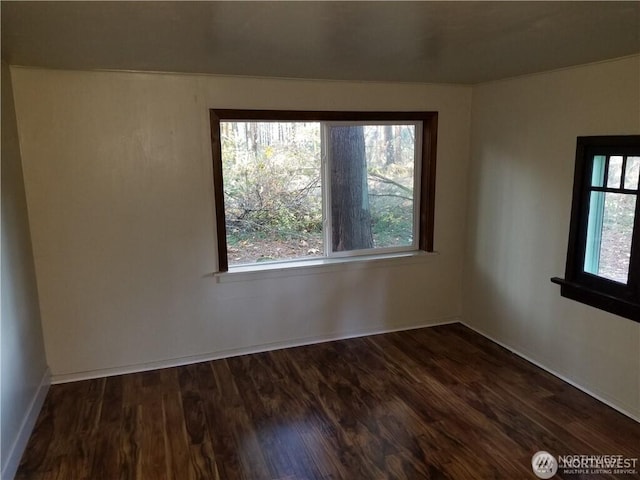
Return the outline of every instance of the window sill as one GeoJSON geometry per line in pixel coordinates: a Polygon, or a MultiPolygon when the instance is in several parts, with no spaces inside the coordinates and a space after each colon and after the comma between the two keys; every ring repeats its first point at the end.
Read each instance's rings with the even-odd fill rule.
{"type": "Polygon", "coordinates": [[[561,296],[574,300],[579,302],[635,321],[640,323],[640,304],[603,293],[580,284],[568,281],[554,276],[550,281],[561,286],[561,296]]]}
{"type": "Polygon", "coordinates": [[[398,253],[361,256],[357,257],[323,258],[264,263],[230,267],[228,272],[213,273],[217,283],[223,283],[254,280],[278,277],[319,274],[341,271],[421,263],[428,261],[439,255],[437,252],[414,251],[398,253]]]}

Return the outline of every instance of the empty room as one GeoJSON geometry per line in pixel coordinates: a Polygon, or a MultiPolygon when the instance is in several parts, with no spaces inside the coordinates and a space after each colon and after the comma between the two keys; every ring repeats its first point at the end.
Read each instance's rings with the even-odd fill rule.
{"type": "Polygon", "coordinates": [[[2,69],[0,472],[1,480],[150,479],[286,480],[640,478],[640,2],[472,2],[1,1],[2,69]]]}

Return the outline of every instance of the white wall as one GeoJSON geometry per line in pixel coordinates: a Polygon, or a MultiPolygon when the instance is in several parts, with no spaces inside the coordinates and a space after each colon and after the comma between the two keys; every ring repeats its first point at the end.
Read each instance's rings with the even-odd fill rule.
{"type": "Polygon", "coordinates": [[[34,266],[23,179],[10,74],[7,65],[2,61],[1,81],[2,85],[1,204],[1,293],[0,358],[0,476],[4,479],[12,479],[45,395],[48,383],[47,369],[39,311],[34,266]]]}
{"type": "Polygon", "coordinates": [[[95,374],[172,359],[262,348],[294,342],[427,324],[458,319],[461,307],[461,280],[466,211],[466,175],[469,151],[471,89],[467,87],[265,79],[132,73],[52,71],[12,67],[44,333],[49,365],[59,380],[95,374]],[[226,108],[354,110],[438,110],[439,118],[435,246],[441,255],[362,269],[321,269],[288,276],[251,278],[229,283],[217,283],[213,276],[216,256],[208,108],[226,108]]]}
{"type": "Polygon", "coordinates": [[[549,277],[564,275],[572,192],[576,137],[584,135],[640,134],[640,58],[635,57],[477,86],[473,91],[472,140],[468,218],[468,247],[465,265],[464,320],[474,327],[640,419],[640,324],[561,297],[558,285],[550,284],[549,277]]]}

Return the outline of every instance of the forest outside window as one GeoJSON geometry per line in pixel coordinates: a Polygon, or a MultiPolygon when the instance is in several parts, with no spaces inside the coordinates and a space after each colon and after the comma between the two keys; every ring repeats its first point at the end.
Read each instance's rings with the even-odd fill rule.
{"type": "Polygon", "coordinates": [[[640,322],[640,202],[638,198],[640,175],[640,136],[597,136],[593,137],[579,137],[577,141],[576,158],[572,212],[565,278],[551,280],[561,285],[561,295],[640,322]]]}
{"type": "Polygon", "coordinates": [[[211,120],[219,271],[224,272],[236,266],[319,258],[352,257],[433,249],[433,211],[437,112],[318,112],[222,110],[211,110],[211,120]]]}

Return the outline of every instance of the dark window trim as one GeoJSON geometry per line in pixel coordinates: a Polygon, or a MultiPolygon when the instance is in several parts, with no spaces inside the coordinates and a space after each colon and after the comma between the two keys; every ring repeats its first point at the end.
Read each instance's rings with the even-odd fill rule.
{"type": "Polygon", "coordinates": [[[218,253],[218,272],[227,272],[229,267],[227,253],[221,143],[220,138],[220,122],[226,120],[303,121],[373,121],[421,121],[423,126],[422,142],[421,189],[420,193],[419,234],[418,249],[432,253],[434,248],[435,188],[438,112],[419,112],[415,111],[405,112],[396,111],[390,112],[358,111],[314,111],[210,109],[210,118],[213,166],[213,179],[218,253]]]}
{"type": "Polygon", "coordinates": [[[640,322],[640,305],[631,301],[627,301],[613,295],[606,294],[594,289],[588,288],[581,284],[568,281],[565,279],[557,277],[552,277],[551,281],[561,286],[561,296],[565,297],[596,308],[639,322],[640,322]]]}
{"type": "MultiPolygon", "coordinates": [[[[623,188],[615,188],[607,187],[607,169],[602,187],[591,187],[593,163],[591,159],[596,155],[624,155],[640,152],[640,134],[628,136],[597,136],[577,138],[571,216],[565,273],[565,278],[553,277],[551,281],[561,286],[561,296],[574,300],[629,319],[640,322],[640,194],[635,191],[627,191],[623,188]],[[637,195],[632,245],[631,246],[628,280],[626,285],[584,271],[584,260],[587,236],[587,226],[591,191],[600,191],[620,193],[633,193],[637,195]]],[[[621,181],[622,186],[624,181],[624,175],[621,181]]]]}

